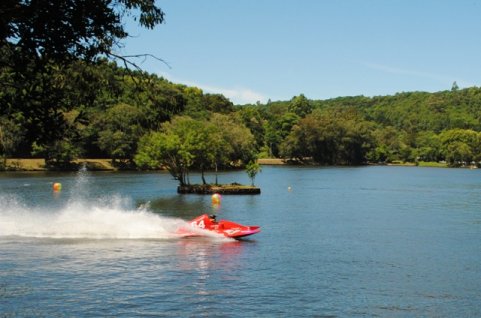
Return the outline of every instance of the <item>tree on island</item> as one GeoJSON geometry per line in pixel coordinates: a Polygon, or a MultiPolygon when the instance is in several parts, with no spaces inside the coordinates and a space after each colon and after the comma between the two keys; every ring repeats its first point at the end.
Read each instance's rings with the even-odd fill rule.
{"type": "Polygon", "coordinates": [[[254,183],[256,175],[261,171],[261,168],[260,164],[256,161],[250,161],[246,166],[246,172],[251,180],[251,185],[254,186],[254,183]]]}
{"type": "Polygon", "coordinates": [[[249,129],[233,120],[227,115],[215,114],[208,120],[195,120],[187,116],[176,116],[169,122],[162,124],[160,131],[153,132],[141,138],[134,160],[138,167],[148,169],[156,169],[164,166],[181,186],[190,185],[189,171],[198,168],[201,172],[202,184],[207,184],[204,173],[207,170],[215,169],[219,167],[228,167],[237,166],[250,161],[254,158],[254,139],[249,129]]]}

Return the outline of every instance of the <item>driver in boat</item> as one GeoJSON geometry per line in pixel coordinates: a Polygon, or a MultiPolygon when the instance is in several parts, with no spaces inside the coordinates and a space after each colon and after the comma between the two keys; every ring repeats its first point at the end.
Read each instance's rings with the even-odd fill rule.
{"type": "Polygon", "coordinates": [[[216,223],[217,223],[216,216],[215,214],[211,214],[210,216],[209,214],[209,218],[211,222],[216,223]]]}

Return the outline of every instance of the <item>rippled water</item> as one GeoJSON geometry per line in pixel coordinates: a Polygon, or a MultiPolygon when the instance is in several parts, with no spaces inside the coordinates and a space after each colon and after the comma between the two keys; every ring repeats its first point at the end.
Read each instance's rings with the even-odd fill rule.
{"type": "MultiPolygon", "coordinates": [[[[255,196],[224,196],[220,209],[212,208],[209,196],[176,194],[176,183],[166,173],[98,173],[82,172],[69,174],[27,173],[5,173],[0,175],[0,317],[247,317],[477,317],[481,316],[481,170],[392,167],[326,168],[265,167],[256,180],[263,194],[255,196]],[[203,212],[217,212],[219,217],[262,227],[262,232],[245,241],[234,241],[222,237],[179,239],[174,230],[186,221],[203,212]],[[52,182],[62,182],[63,190],[56,194],[52,192],[52,182]]],[[[219,181],[249,183],[244,172],[220,173],[219,181]]]]}

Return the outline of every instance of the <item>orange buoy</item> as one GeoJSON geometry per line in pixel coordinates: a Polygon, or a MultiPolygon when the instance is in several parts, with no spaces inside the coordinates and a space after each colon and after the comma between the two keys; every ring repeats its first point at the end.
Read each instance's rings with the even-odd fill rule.
{"type": "Polygon", "coordinates": [[[61,183],[56,182],[56,183],[53,184],[53,191],[57,192],[61,191],[62,186],[61,183]]]}
{"type": "Polygon", "coordinates": [[[217,205],[219,205],[221,202],[222,197],[221,196],[219,193],[214,193],[212,196],[212,204],[217,205]]]}

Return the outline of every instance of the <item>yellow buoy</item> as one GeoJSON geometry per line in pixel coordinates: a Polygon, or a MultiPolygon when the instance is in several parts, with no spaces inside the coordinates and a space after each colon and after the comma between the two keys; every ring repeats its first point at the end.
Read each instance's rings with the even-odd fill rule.
{"type": "Polygon", "coordinates": [[[62,186],[61,183],[57,183],[59,182],[53,184],[53,191],[57,192],[61,191],[62,186]]]}
{"type": "Polygon", "coordinates": [[[214,193],[212,196],[212,204],[217,205],[219,205],[221,202],[222,197],[221,196],[219,193],[214,193]]]}

